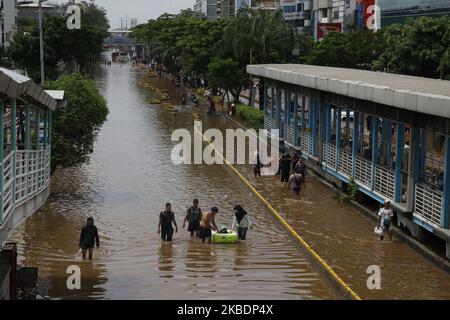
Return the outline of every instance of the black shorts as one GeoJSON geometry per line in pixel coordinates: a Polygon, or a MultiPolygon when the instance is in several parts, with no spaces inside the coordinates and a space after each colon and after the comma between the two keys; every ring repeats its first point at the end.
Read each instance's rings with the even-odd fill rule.
{"type": "Polygon", "coordinates": [[[162,228],[161,232],[161,236],[162,240],[171,241],[173,236],[174,230],[173,228],[162,228]]]}
{"type": "Polygon", "coordinates": [[[189,232],[198,231],[200,227],[199,222],[199,220],[194,221],[190,222],[189,221],[188,230],[189,232]]]}
{"type": "Polygon", "coordinates": [[[82,247],[83,250],[93,249],[94,248],[94,244],[90,245],[91,244],[83,244],[82,247]]]}
{"type": "Polygon", "coordinates": [[[200,238],[203,239],[211,238],[212,235],[211,228],[204,228],[200,226],[199,231],[200,229],[200,238]]]}

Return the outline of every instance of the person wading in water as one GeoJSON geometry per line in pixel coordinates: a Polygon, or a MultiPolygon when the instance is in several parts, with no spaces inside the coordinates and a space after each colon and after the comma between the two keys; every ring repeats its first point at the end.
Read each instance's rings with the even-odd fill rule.
{"type": "Polygon", "coordinates": [[[302,174],[295,172],[289,177],[288,189],[291,190],[291,185],[293,185],[292,191],[296,194],[297,198],[300,199],[300,195],[301,187],[303,180],[302,174]]]}
{"type": "Polygon", "coordinates": [[[86,225],[82,230],[80,236],[79,246],[82,250],[82,255],[85,260],[87,251],[89,251],[89,260],[92,260],[93,250],[95,243],[97,247],[98,250],[100,244],[99,240],[98,231],[97,227],[94,224],[94,220],[91,216],[87,219],[87,223],[86,225]]]}
{"type": "Polygon", "coordinates": [[[199,233],[200,224],[200,220],[202,213],[201,209],[198,205],[199,203],[198,199],[194,199],[193,204],[187,211],[187,213],[184,220],[182,228],[185,228],[186,221],[188,221],[188,232],[190,232],[192,238],[194,236],[194,232],[198,237],[199,233]]]}
{"type": "Polygon", "coordinates": [[[161,233],[161,237],[163,241],[166,241],[171,242],[174,231],[172,224],[175,226],[175,232],[178,232],[178,228],[176,223],[174,214],[171,209],[171,205],[170,203],[166,203],[165,209],[166,210],[160,213],[158,229],[158,233],[161,233]]]}
{"type": "Polygon", "coordinates": [[[392,234],[390,229],[391,221],[394,215],[393,211],[390,207],[390,202],[386,200],[383,207],[379,209],[378,216],[378,220],[379,226],[383,229],[383,233],[380,237],[380,241],[384,239],[384,233],[388,233],[390,239],[392,242],[392,234]]]}
{"type": "Polygon", "coordinates": [[[240,240],[246,240],[246,236],[248,229],[252,227],[252,223],[247,212],[239,205],[234,206],[235,214],[235,215],[233,219],[232,228],[235,231],[237,227],[238,236],[240,240]]]}
{"type": "Polygon", "coordinates": [[[206,213],[207,214],[202,214],[200,222],[200,237],[204,243],[207,239],[209,244],[210,242],[211,244],[211,240],[212,234],[211,229],[218,231],[217,224],[216,226],[215,220],[215,216],[218,212],[218,208],[217,207],[213,207],[210,212],[206,213]]]}

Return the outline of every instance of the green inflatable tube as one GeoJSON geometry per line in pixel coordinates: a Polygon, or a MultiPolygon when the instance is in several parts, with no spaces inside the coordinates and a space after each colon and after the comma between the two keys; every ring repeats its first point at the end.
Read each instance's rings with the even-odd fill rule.
{"type": "Polygon", "coordinates": [[[227,234],[223,234],[212,231],[212,243],[217,244],[229,244],[236,243],[239,241],[238,237],[237,232],[229,230],[227,234]]]}

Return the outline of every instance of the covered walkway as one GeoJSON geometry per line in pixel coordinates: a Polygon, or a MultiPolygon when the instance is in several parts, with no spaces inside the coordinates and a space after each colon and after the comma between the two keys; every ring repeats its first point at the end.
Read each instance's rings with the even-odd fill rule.
{"type": "Polygon", "coordinates": [[[0,189],[2,193],[0,200],[0,245],[6,240],[8,233],[40,207],[48,197],[50,181],[51,125],[51,116],[53,111],[60,107],[64,106],[64,92],[45,90],[40,86],[36,84],[29,78],[8,69],[0,68],[0,121],[3,125],[0,131],[0,154],[1,164],[0,189]]]}
{"type": "Polygon", "coordinates": [[[265,128],[270,129],[278,128],[286,145],[302,151],[303,156],[317,165],[324,174],[343,183],[356,183],[360,191],[381,203],[390,200],[396,210],[398,224],[408,229],[415,238],[425,237],[428,231],[447,242],[447,257],[450,258],[449,204],[450,200],[450,82],[407,76],[348,69],[302,65],[248,65],[246,71],[264,82],[265,90],[264,98],[265,128]]]}

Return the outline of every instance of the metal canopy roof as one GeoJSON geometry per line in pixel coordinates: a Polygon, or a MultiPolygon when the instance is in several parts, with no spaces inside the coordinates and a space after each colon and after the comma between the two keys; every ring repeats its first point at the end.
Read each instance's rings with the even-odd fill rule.
{"type": "Polygon", "coordinates": [[[293,64],[268,64],[266,65],[248,65],[246,70],[249,74],[300,86],[346,96],[408,110],[442,117],[450,118],[450,81],[409,76],[352,69],[293,64]]]}
{"type": "Polygon", "coordinates": [[[35,83],[29,78],[14,71],[3,68],[0,67],[0,95],[11,98],[15,98],[42,108],[46,108],[52,110],[63,106],[64,91],[54,90],[45,90],[40,86],[35,83]]]}

